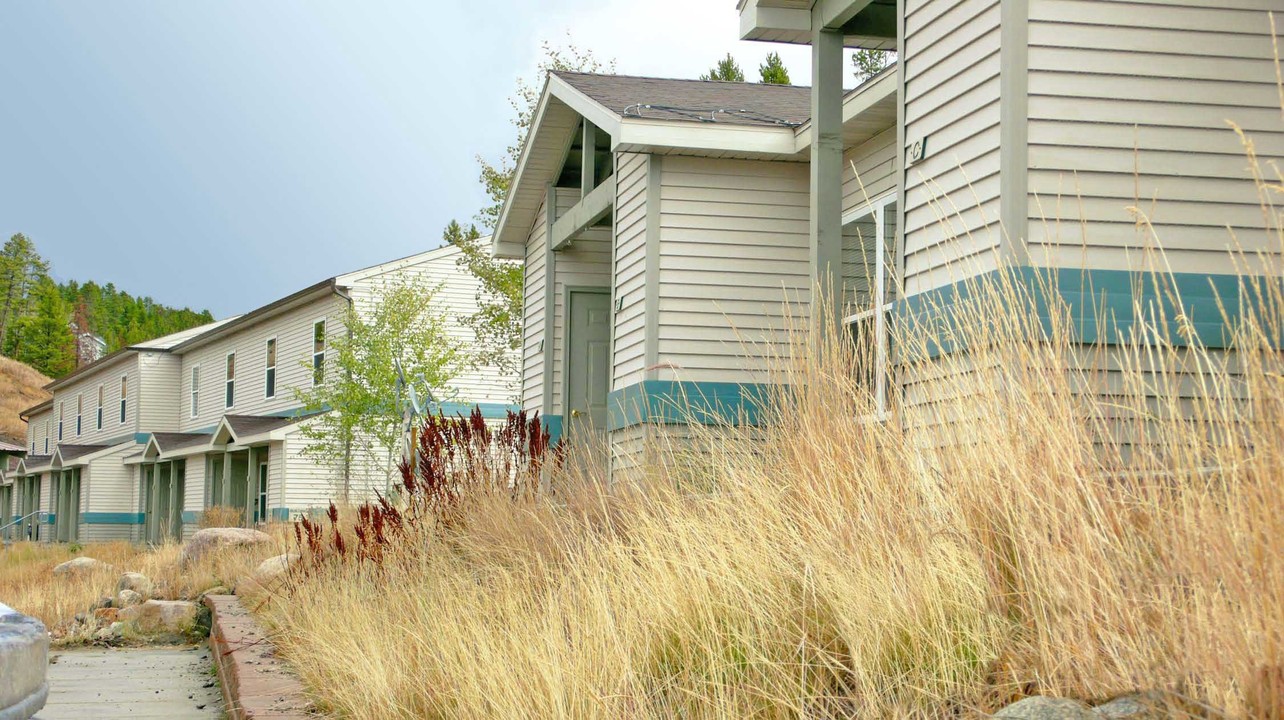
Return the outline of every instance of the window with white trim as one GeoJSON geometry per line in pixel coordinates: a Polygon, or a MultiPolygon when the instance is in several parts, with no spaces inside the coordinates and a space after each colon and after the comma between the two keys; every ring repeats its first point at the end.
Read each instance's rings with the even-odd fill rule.
{"type": "Polygon", "coordinates": [[[63,419],[65,415],[65,401],[61,401],[58,406],[57,419],[57,439],[60,443],[63,439],[63,419]]]}
{"type": "Polygon", "coordinates": [[[277,341],[275,337],[267,339],[266,344],[265,376],[264,395],[265,399],[271,399],[275,397],[276,365],[276,351],[277,341]]]}
{"type": "Polygon", "coordinates": [[[313,339],[312,366],[313,370],[313,386],[320,385],[324,380],[324,366],[326,346],[326,320],[322,319],[314,322],[313,339]]]}
{"type": "Polygon", "coordinates": [[[198,364],[191,368],[190,387],[190,417],[195,419],[198,415],[199,407],[200,371],[200,365],[198,364]]]}
{"type": "Polygon", "coordinates": [[[889,317],[897,291],[895,279],[895,246],[897,215],[896,195],[892,194],[876,200],[844,217],[842,258],[843,278],[843,320],[854,342],[862,372],[857,381],[870,391],[879,415],[886,411],[890,382],[890,366],[889,317]]]}
{"type": "Polygon", "coordinates": [[[119,413],[119,421],[122,425],[126,423],[127,411],[128,381],[127,376],[122,376],[120,384],[119,413]]]}
{"type": "Polygon", "coordinates": [[[225,382],[225,408],[229,409],[234,407],[235,395],[235,352],[229,352],[226,357],[225,382]]]}
{"type": "Polygon", "coordinates": [[[82,433],[83,401],[83,394],[78,394],[76,402],[76,434],[78,438],[82,433]]]}
{"type": "Polygon", "coordinates": [[[48,420],[44,424],[44,448],[43,453],[48,456],[49,450],[49,444],[50,424],[48,420]]]}
{"type": "Polygon", "coordinates": [[[104,404],[104,386],[100,384],[97,390],[96,426],[96,430],[102,430],[103,426],[104,404]]]}

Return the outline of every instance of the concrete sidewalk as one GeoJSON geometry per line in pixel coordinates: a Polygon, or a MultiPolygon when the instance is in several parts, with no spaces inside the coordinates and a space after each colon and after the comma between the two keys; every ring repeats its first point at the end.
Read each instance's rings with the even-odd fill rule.
{"type": "Polygon", "coordinates": [[[219,718],[223,716],[223,708],[208,649],[202,646],[183,648],[76,649],[51,653],[48,675],[49,694],[46,706],[37,716],[37,720],[88,720],[94,718],[172,718],[176,720],[219,718]]]}

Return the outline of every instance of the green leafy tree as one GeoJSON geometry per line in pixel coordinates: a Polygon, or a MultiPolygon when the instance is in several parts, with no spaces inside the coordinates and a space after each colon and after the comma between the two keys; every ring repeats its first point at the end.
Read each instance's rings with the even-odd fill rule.
{"type": "Polygon", "coordinates": [[[879,73],[890,65],[895,59],[895,54],[890,51],[863,49],[858,49],[854,54],[852,60],[856,79],[860,82],[865,82],[879,73]]]}
{"type": "Polygon", "coordinates": [[[759,66],[761,82],[767,84],[790,85],[791,83],[788,71],[785,67],[778,53],[772,52],[767,55],[764,63],[759,66]]]}
{"type": "Polygon", "coordinates": [[[519,78],[516,93],[508,100],[514,111],[513,123],[517,135],[495,164],[479,155],[480,179],[490,202],[475,217],[482,230],[452,221],[443,232],[444,239],[461,250],[459,264],[480,280],[480,286],[477,296],[479,311],[466,320],[476,333],[481,347],[476,361],[497,365],[503,370],[512,370],[517,364],[516,350],[521,346],[523,267],[519,264],[496,259],[491,256],[489,244],[482,242],[482,233],[494,232],[500,215],[548,73],[553,72],[614,72],[616,63],[599,61],[591,51],[577,47],[569,39],[565,47],[555,47],[546,41],[542,44],[543,58],[538,65],[535,81],[519,78]]]}
{"type": "Polygon", "coordinates": [[[48,376],[56,378],[68,374],[76,368],[75,340],[70,324],[73,309],[62,296],[57,286],[46,277],[40,280],[33,294],[35,299],[34,312],[20,319],[14,329],[15,339],[13,357],[48,376]]]}
{"type": "Polygon", "coordinates": [[[745,78],[744,74],[737,62],[729,52],[724,59],[718,61],[716,65],[706,74],[700,76],[699,80],[712,81],[744,82],[745,78]]]}
{"type": "MultiPolygon", "coordinates": [[[[446,320],[433,305],[438,289],[409,279],[388,282],[376,294],[372,306],[361,309],[350,306],[343,321],[346,332],[329,334],[323,381],[307,389],[294,388],[296,399],[310,412],[329,411],[300,426],[300,432],[312,441],[305,452],[320,463],[344,468],[341,491],[346,499],[356,468],[376,468],[386,482],[393,475],[401,456],[402,412],[396,401],[398,395],[396,365],[399,361],[408,380],[422,376],[438,400],[449,400],[448,383],[469,361],[447,332],[446,320]]],[[[305,365],[312,371],[310,358],[305,365]]]]}

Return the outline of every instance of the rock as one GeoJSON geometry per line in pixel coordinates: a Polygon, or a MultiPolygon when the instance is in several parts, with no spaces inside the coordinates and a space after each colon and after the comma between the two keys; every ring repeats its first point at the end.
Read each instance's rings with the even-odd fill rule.
{"type": "Polygon", "coordinates": [[[1094,708],[1099,716],[1112,720],[1156,720],[1169,717],[1168,706],[1161,694],[1156,692],[1130,694],[1116,698],[1094,708]]]}
{"type": "Polygon", "coordinates": [[[118,619],[119,611],[115,608],[99,608],[94,611],[94,616],[101,624],[110,624],[116,622],[118,619]]]}
{"type": "Polygon", "coordinates": [[[138,605],[144,602],[145,598],[137,592],[129,589],[125,589],[120,591],[117,595],[115,602],[116,608],[127,608],[138,605]]]}
{"type": "Polygon", "coordinates": [[[50,638],[45,626],[37,620],[20,614],[0,603],[0,717],[29,717],[37,713],[44,706],[48,691],[44,676],[49,662],[48,653],[50,638]]]}
{"type": "Polygon", "coordinates": [[[102,569],[110,570],[111,566],[91,557],[81,556],[60,564],[53,568],[53,574],[58,575],[74,574],[102,569]]]}
{"type": "Polygon", "coordinates": [[[257,568],[254,573],[255,579],[262,583],[273,579],[285,573],[302,557],[295,553],[287,553],[264,560],[257,568]]]}
{"type": "Polygon", "coordinates": [[[117,584],[117,592],[125,590],[130,590],[135,592],[144,597],[150,597],[154,591],[154,587],[152,581],[146,576],[142,574],[133,572],[128,572],[121,575],[117,584]]]}
{"type": "Polygon", "coordinates": [[[193,602],[180,601],[146,600],[147,602],[120,610],[118,619],[126,625],[126,629],[140,635],[166,638],[179,637],[188,637],[201,633],[201,608],[193,602]]]}
{"type": "Polygon", "coordinates": [[[198,595],[197,600],[198,603],[202,603],[206,595],[223,595],[232,594],[232,591],[228,588],[222,585],[218,585],[205,590],[198,595]]]}
{"type": "Polygon", "coordinates": [[[208,554],[230,548],[251,547],[270,544],[272,540],[271,536],[261,531],[241,528],[207,528],[198,531],[187,541],[180,556],[180,563],[185,564],[197,561],[208,554]]]}
{"type": "Polygon", "coordinates": [[[93,605],[92,609],[97,610],[103,608],[108,608],[113,607],[113,598],[110,596],[103,596],[93,605]]]}
{"type": "Polygon", "coordinates": [[[1005,718],[1009,720],[1100,720],[1101,716],[1091,708],[1075,700],[1037,696],[1023,699],[1004,708],[993,715],[994,719],[1005,718]]]}

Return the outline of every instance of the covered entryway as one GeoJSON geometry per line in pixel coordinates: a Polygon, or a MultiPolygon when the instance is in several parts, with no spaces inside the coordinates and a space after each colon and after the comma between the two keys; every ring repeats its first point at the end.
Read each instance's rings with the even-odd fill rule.
{"type": "Polygon", "coordinates": [[[206,480],[205,509],[220,507],[235,511],[240,519],[239,524],[248,527],[267,521],[271,516],[268,505],[269,461],[269,447],[267,445],[206,455],[206,480]]]}
{"type": "Polygon", "coordinates": [[[144,541],[157,545],[167,540],[178,540],[182,538],[182,512],[185,489],[185,460],[177,459],[141,465],[141,486],[140,494],[144,518],[144,541]]]}
{"type": "Polygon", "coordinates": [[[609,289],[567,288],[568,319],[568,339],[565,361],[566,381],[567,434],[570,439],[589,440],[585,433],[597,435],[605,431],[607,424],[607,401],[610,385],[610,351],[611,321],[609,289]]]}
{"type": "Polygon", "coordinates": [[[23,520],[17,525],[17,539],[33,540],[39,540],[40,518],[37,514],[40,508],[41,475],[29,475],[16,479],[18,510],[16,514],[23,520]]]}
{"type": "MultiPolygon", "coordinates": [[[[15,487],[12,483],[8,485],[0,486],[0,527],[8,526],[16,520],[14,512],[14,493],[15,487]]],[[[16,529],[13,527],[9,527],[0,532],[0,539],[11,539],[16,536],[16,529]]]]}
{"type": "Polygon", "coordinates": [[[51,491],[53,522],[53,540],[60,542],[71,542],[79,539],[79,531],[81,499],[81,468],[76,467],[55,472],[51,476],[51,491]]]}

